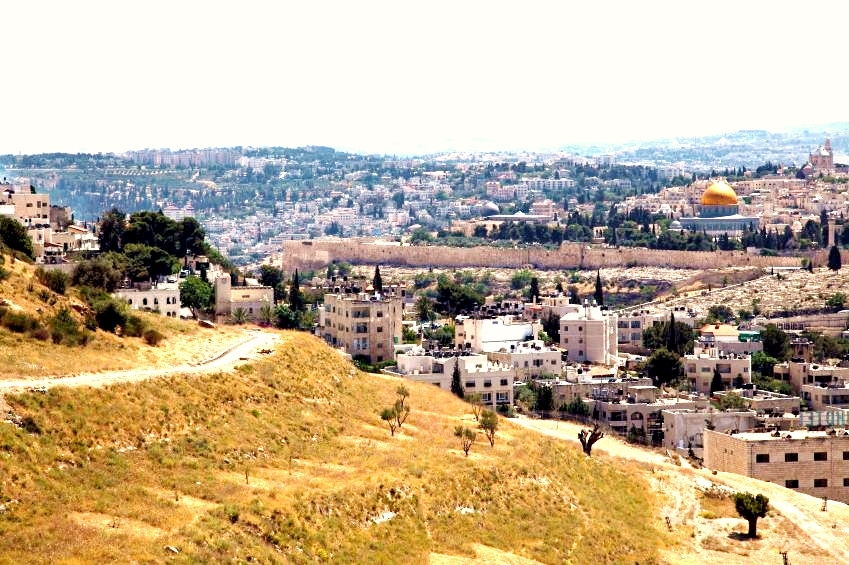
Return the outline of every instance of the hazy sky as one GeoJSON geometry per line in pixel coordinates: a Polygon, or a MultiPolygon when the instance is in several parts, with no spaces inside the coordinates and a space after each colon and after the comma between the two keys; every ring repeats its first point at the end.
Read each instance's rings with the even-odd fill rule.
{"type": "Polygon", "coordinates": [[[236,2],[142,1],[75,2],[26,0],[5,3],[0,9],[3,87],[0,91],[0,153],[125,151],[129,149],[318,144],[359,151],[405,153],[439,149],[552,148],[565,144],[720,133],[745,129],[771,129],[849,119],[845,95],[845,46],[840,45],[849,5],[842,1],[621,1],[479,2],[448,0],[236,2]]]}

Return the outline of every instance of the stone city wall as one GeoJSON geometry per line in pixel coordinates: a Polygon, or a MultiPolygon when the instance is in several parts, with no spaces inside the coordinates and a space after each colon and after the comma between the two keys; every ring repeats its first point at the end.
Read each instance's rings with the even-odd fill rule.
{"type": "MultiPolygon", "coordinates": [[[[801,257],[772,257],[747,254],[741,251],[692,252],[629,248],[591,247],[585,244],[565,243],[555,251],[536,246],[518,249],[506,249],[483,246],[468,248],[429,246],[374,245],[365,240],[348,239],[344,240],[318,240],[284,241],[282,245],[282,268],[288,272],[298,269],[320,269],[335,261],[343,261],[353,264],[457,268],[471,267],[516,268],[527,266],[541,270],[594,269],[609,267],[644,266],[703,269],[738,266],[775,267],[800,267],[801,257]]],[[[827,251],[820,251],[814,257],[815,265],[822,266],[827,260],[827,251]]]]}

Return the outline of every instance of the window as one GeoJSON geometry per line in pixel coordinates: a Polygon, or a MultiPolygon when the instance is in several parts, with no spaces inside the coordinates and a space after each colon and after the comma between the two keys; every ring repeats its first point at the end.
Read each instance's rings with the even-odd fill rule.
{"type": "Polygon", "coordinates": [[[849,478],[844,478],[843,481],[843,486],[845,487],[849,487],[849,478]]]}
{"type": "Polygon", "coordinates": [[[785,487],[788,488],[794,488],[794,489],[799,487],[799,483],[797,479],[793,479],[789,480],[785,480],[785,487]]]}
{"type": "Polygon", "coordinates": [[[827,452],[815,452],[814,455],[814,461],[827,461],[827,452]]]}
{"type": "Polygon", "coordinates": [[[507,386],[508,384],[508,379],[501,379],[500,382],[500,386],[507,386]]]}
{"type": "Polygon", "coordinates": [[[468,388],[475,388],[475,381],[471,380],[473,381],[466,381],[465,383],[465,387],[468,388]]]}
{"type": "Polygon", "coordinates": [[[493,393],[486,392],[488,393],[482,393],[481,396],[481,401],[485,403],[491,403],[492,400],[491,395],[493,393]]]}
{"type": "Polygon", "coordinates": [[[484,387],[488,388],[492,386],[492,382],[490,379],[486,379],[485,381],[484,379],[484,387]]]}
{"type": "Polygon", "coordinates": [[[380,333],[384,332],[383,331],[383,328],[380,326],[377,327],[377,332],[380,333]]]}
{"type": "Polygon", "coordinates": [[[769,463],[770,457],[769,459],[769,454],[756,454],[756,463],[769,463]]]}
{"type": "Polygon", "coordinates": [[[147,298],[143,298],[143,305],[146,306],[147,306],[148,302],[148,299],[147,298]]]}
{"type": "Polygon", "coordinates": [[[814,479],[814,488],[826,488],[828,485],[828,480],[824,478],[820,478],[822,479],[814,479]]]}
{"type": "Polygon", "coordinates": [[[378,318],[383,317],[383,313],[382,311],[378,311],[376,314],[376,318],[377,316],[378,318]]]}
{"type": "Polygon", "coordinates": [[[849,451],[843,451],[843,460],[849,460],[849,451]]]}
{"type": "Polygon", "coordinates": [[[798,462],[798,453],[785,453],[785,462],[798,462]]]}

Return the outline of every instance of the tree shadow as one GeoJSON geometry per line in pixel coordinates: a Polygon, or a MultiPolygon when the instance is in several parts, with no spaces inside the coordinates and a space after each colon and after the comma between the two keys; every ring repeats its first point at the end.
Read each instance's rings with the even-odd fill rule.
{"type": "Polygon", "coordinates": [[[755,537],[750,537],[747,532],[732,532],[727,536],[731,539],[737,541],[753,541],[757,540],[761,537],[758,535],[755,537]]]}

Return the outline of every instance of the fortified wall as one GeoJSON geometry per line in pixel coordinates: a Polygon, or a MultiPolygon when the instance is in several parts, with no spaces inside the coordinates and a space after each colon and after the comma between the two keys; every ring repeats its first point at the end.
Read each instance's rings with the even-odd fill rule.
{"type": "MultiPolygon", "coordinates": [[[[800,267],[801,257],[773,257],[747,254],[741,251],[692,252],[623,247],[591,247],[585,244],[563,243],[558,250],[549,250],[536,246],[518,249],[506,249],[482,246],[469,248],[437,246],[404,246],[374,244],[371,240],[347,239],[343,240],[314,240],[284,241],[282,247],[282,268],[290,273],[295,269],[320,269],[335,261],[344,261],[352,264],[454,268],[477,267],[502,268],[521,268],[526,266],[541,270],[594,269],[609,267],[642,266],[669,267],[687,269],[707,269],[727,267],[800,267]]],[[[824,266],[827,260],[827,251],[818,251],[814,257],[815,266],[824,266]]],[[[849,256],[844,255],[843,264],[848,265],[849,256]]]]}

